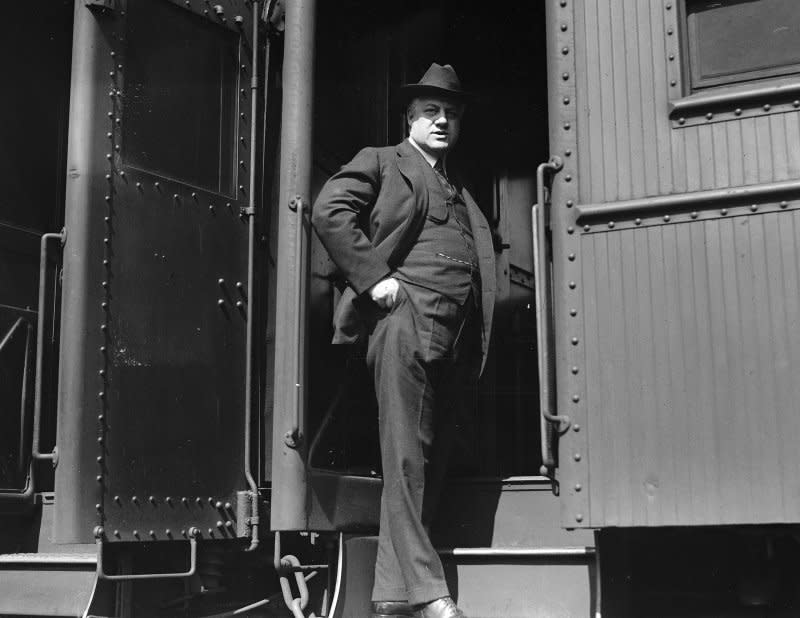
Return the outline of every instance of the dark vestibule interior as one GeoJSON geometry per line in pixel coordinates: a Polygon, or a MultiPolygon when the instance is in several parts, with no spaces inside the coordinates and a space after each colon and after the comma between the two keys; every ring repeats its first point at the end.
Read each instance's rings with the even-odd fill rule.
{"type": "MultiPolygon", "coordinates": [[[[539,474],[541,454],[530,210],[535,200],[535,167],[548,158],[544,3],[494,2],[490,7],[448,0],[433,2],[380,2],[348,0],[318,5],[314,119],[314,175],[312,193],[314,197],[326,179],[364,147],[396,144],[405,138],[404,109],[397,103],[397,86],[418,81],[432,61],[455,66],[464,88],[474,95],[464,117],[461,138],[451,158],[495,231],[498,254],[498,300],[490,357],[473,404],[463,414],[450,473],[459,477],[502,477],[539,474]]],[[[332,309],[338,297],[335,269],[318,240],[314,237],[310,299],[309,424],[310,463],[312,467],[368,476],[380,475],[376,404],[363,359],[343,346],[330,346],[332,309]]]]}

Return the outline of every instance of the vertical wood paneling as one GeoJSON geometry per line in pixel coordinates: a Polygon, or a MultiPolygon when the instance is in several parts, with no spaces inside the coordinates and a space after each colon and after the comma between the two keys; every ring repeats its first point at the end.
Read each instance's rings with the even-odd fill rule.
{"type": "Polygon", "coordinates": [[[665,4],[660,0],[587,0],[576,4],[582,44],[577,51],[581,56],[577,61],[584,73],[577,78],[578,140],[581,162],[580,195],[584,203],[603,203],[626,199],[788,179],[800,177],[800,152],[791,146],[800,140],[798,111],[747,118],[735,118],[694,126],[674,127],[669,116],[670,96],[674,96],[669,80],[681,58],[677,37],[666,35],[665,4]],[[675,54],[675,60],[669,61],[669,53],[675,54]]]}
{"type": "Polygon", "coordinates": [[[574,345],[584,347],[590,492],[590,525],[609,526],[779,522],[800,521],[800,451],[796,445],[800,424],[797,406],[800,390],[795,369],[800,359],[800,256],[798,252],[800,216],[791,210],[588,234],[582,237],[585,340],[574,345]]]}

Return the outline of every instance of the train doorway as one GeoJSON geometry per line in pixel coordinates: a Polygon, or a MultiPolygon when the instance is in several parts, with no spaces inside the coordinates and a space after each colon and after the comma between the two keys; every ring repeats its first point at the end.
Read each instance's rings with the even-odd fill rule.
{"type": "MultiPolygon", "coordinates": [[[[432,61],[452,64],[474,98],[466,112],[462,139],[453,156],[493,229],[498,261],[498,302],[492,348],[480,389],[464,416],[451,468],[453,479],[495,479],[538,476],[541,464],[530,209],[536,198],[535,175],[537,165],[548,158],[547,90],[544,5],[507,2],[489,12],[456,2],[379,4],[355,1],[319,5],[315,75],[313,199],[326,179],[363,147],[396,144],[405,138],[404,110],[395,103],[398,85],[416,81],[432,61]]],[[[312,240],[309,307],[308,456],[312,469],[348,476],[380,479],[375,405],[363,364],[338,346],[331,346],[331,316],[337,297],[335,269],[315,236],[312,240]]]]}

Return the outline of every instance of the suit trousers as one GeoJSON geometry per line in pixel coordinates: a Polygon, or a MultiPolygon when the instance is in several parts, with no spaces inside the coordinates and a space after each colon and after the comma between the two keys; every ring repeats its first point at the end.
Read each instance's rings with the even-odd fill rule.
{"type": "Polygon", "coordinates": [[[367,366],[373,376],[379,411],[379,428],[383,476],[379,537],[372,601],[407,601],[413,604],[425,603],[449,594],[441,561],[429,538],[429,529],[445,479],[448,456],[451,451],[464,398],[474,394],[481,361],[481,317],[474,293],[461,305],[432,290],[402,281],[392,310],[379,315],[370,334],[367,349],[367,366]]]}

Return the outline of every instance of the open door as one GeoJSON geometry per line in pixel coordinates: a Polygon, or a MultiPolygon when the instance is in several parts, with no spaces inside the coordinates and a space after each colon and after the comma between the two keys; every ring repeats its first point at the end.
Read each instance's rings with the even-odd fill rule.
{"type": "Polygon", "coordinates": [[[200,1],[122,0],[114,2],[76,2],[69,141],[59,404],[56,537],[61,542],[90,542],[95,534],[109,542],[182,539],[195,527],[204,537],[227,538],[237,536],[236,520],[250,515],[236,513],[236,491],[245,489],[246,324],[253,299],[247,298],[249,166],[251,145],[252,9],[244,0],[220,0],[212,6],[200,1]]]}

